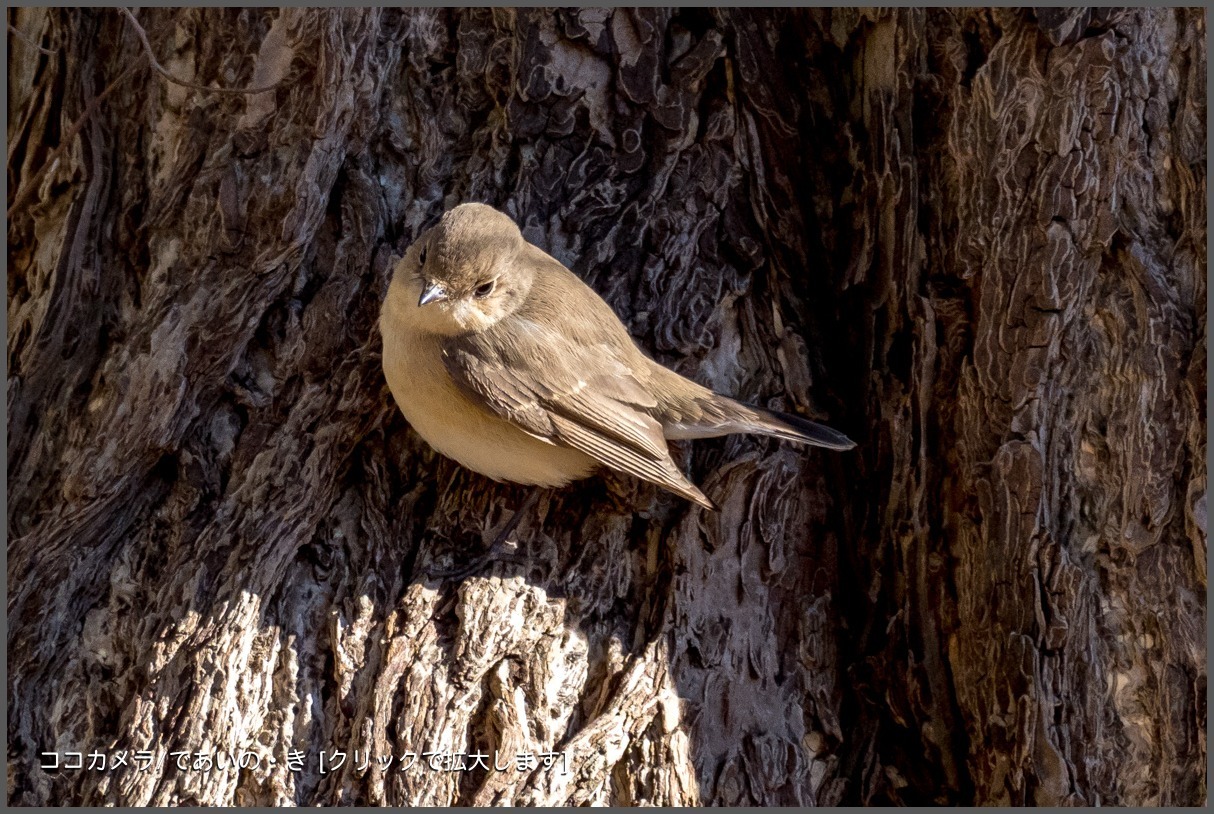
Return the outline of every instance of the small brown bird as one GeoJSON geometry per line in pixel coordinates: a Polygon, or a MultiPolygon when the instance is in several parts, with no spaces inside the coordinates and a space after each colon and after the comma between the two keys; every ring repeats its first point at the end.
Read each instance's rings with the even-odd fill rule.
{"type": "Polygon", "coordinates": [[[666,440],[711,437],[737,433],[757,433],[838,450],[851,449],[855,444],[839,432],[809,420],[740,403],[678,375],[645,356],[606,302],[558,261],[525,240],[511,218],[484,204],[468,203],[453,208],[412,244],[396,267],[380,317],[385,375],[393,396],[410,424],[437,451],[495,480],[548,487],[561,486],[604,467],[650,481],[712,510],[715,505],[683,475],[670,456],[666,440]]]}

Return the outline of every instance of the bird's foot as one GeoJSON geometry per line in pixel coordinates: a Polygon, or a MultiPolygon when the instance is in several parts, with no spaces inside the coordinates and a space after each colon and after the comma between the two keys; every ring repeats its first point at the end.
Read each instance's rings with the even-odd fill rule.
{"type": "Polygon", "coordinates": [[[539,496],[539,489],[533,489],[523,503],[515,512],[495,538],[488,550],[463,565],[449,569],[433,570],[428,573],[434,578],[459,581],[478,572],[494,562],[521,564],[527,561],[526,556],[520,552],[516,543],[512,551],[508,549],[508,539],[516,529],[526,512],[534,506],[539,496]]]}
{"type": "Polygon", "coordinates": [[[430,576],[437,579],[456,581],[460,581],[481,571],[497,562],[516,564],[526,563],[527,557],[518,552],[516,547],[512,552],[505,544],[499,545],[495,544],[482,554],[459,566],[446,569],[436,569],[429,572],[430,576]]]}

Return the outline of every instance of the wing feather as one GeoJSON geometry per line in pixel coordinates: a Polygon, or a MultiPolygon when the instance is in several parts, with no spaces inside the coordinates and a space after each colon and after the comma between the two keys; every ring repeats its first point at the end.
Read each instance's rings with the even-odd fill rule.
{"type": "Polygon", "coordinates": [[[657,484],[711,509],[713,505],[679,470],[671,458],[661,424],[647,411],[658,404],[629,366],[616,357],[608,345],[579,346],[555,332],[521,320],[478,333],[448,340],[444,348],[444,361],[451,378],[490,410],[542,441],[579,450],[607,467],[657,484]]]}
{"type": "Polygon", "coordinates": [[[590,429],[568,419],[557,418],[560,438],[574,448],[589,455],[615,471],[623,472],[659,485],[709,509],[716,509],[715,505],[680,472],[668,454],[660,459],[648,458],[626,446],[615,443],[590,429]]]}

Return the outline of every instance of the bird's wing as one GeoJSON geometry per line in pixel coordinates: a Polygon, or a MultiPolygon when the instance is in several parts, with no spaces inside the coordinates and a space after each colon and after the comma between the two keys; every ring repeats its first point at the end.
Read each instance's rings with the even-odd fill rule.
{"type": "Polygon", "coordinates": [[[445,341],[443,360],[453,380],[493,412],[542,441],[579,450],[607,467],[657,484],[709,508],[715,508],[707,498],[683,476],[670,456],[661,424],[646,411],[658,403],[608,344],[579,344],[558,331],[515,316],[486,331],[445,341]]]}

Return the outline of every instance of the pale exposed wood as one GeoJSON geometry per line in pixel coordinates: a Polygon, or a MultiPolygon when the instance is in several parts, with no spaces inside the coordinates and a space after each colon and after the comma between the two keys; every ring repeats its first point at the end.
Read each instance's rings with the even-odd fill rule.
{"type": "MultiPolygon", "coordinates": [[[[166,72],[193,84],[278,90],[253,96],[199,92],[142,69],[102,101],[8,221],[8,534],[9,802],[13,804],[796,804],[937,803],[1199,805],[1206,799],[1206,64],[1204,11],[1018,10],[234,10],[142,9],[149,45],[166,72]],[[721,392],[828,421],[861,443],[843,455],[747,437],[685,443],[677,457],[721,511],[712,515],[644,484],[614,478],[546,494],[518,532],[523,556],[457,582],[432,575],[478,554],[524,496],[436,457],[398,415],[382,379],[376,318],[394,255],[448,206],[481,199],[515,215],[527,235],[597,288],[655,357],[721,392]],[[42,751],[152,751],[162,764],[103,771],[41,770],[42,751]],[[178,770],[176,751],[259,754],[257,769],[178,770]],[[486,753],[490,770],[434,771],[422,752],[486,753]],[[491,768],[520,753],[568,752],[568,765],[491,768]],[[319,758],[338,750],[347,763],[322,774],[319,758]]],[[[54,54],[9,39],[9,195],[38,174],[70,127],[145,48],[116,10],[9,9],[8,23],[54,54]]]]}

